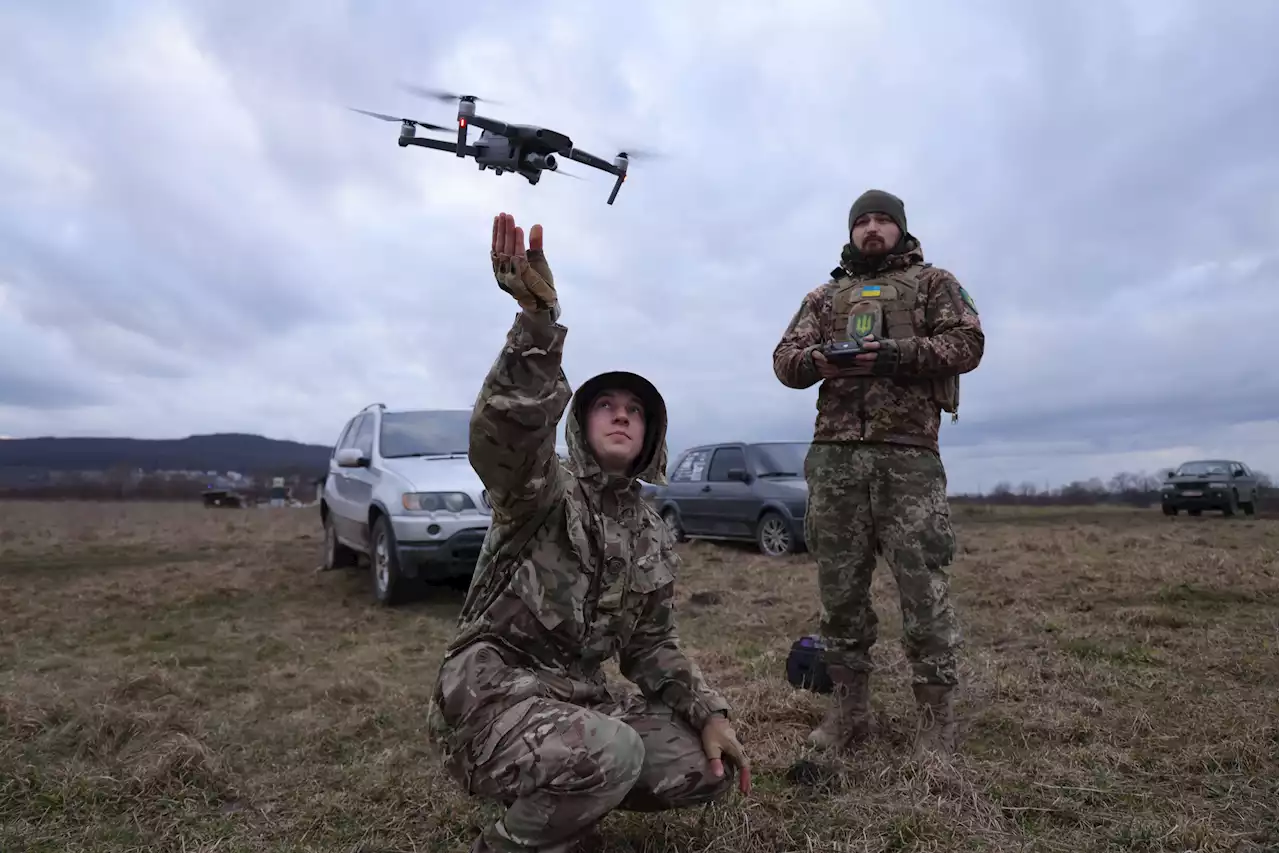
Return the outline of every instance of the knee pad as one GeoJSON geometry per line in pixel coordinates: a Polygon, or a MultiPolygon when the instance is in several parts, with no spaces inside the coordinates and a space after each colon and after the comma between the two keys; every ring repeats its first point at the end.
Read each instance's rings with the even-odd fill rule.
{"type": "Polygon", "coordinates": [[[603,768],[606,773],[617,781],[629,785],[639,778],[643,766],[646,752],[643,740],[637,731],[622,721],[617,721],[616,730],[609,739],[602,756],[602,761],[607,765],[603,768]]]}

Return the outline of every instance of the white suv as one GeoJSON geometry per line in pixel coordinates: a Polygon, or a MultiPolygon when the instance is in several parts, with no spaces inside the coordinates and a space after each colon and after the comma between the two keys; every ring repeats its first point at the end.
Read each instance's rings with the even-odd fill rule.
{"type": "Polygon", "coordinates": [[[320,504],[325,537],[325,570],[353,566],[363,557],[370,562],[376,601],[388,606],[397,602],[406,589],[417,582],[471,578],[491,521],[491,509],[482,483],[468,460],[470,410],[428,410],[388,411],[383,404],[372,404],[350,419],[335,445],[320,504]]]}

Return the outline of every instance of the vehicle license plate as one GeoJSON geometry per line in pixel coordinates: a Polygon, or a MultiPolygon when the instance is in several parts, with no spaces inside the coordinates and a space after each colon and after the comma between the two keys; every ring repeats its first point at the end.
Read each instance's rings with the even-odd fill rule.
{"type": "Polygon", "coordinates": [[[1188,497],[1198,497],[1202,496],[1202,491],[1196,490],[1187,490],[1182,492],[1182,495],[1188,497]]]}

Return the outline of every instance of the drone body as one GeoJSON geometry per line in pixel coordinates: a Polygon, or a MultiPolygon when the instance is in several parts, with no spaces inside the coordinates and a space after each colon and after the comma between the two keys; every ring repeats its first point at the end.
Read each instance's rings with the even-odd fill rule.
{"type": "Polygon", "coordinates": [[[626,152],[620,152],[611,163],[574,146],[570,137],[556,131],[532,125],[511,124],[475,114],[475,96],[450,94],[414,87],[406,87],[419,94],[439,100],[458,100],[457,135],[455,143],[417,136],[417,127],[435,131],[448,131],[445,127],[415,120],[359,110],[355,111],[388,121],[400,121],[399,147],[417,146],[454,153],[460,158],[473,157],[481,171],[491,168],[498,176],[508,172],[520,174],[533,186],[539,182],[544,171],[557,173],[559,169],[558,155],[617,176],[606,204],[612,205],[626,177],[630,158],[626,152]],[[468,143],[468,130],[473,125],[482,131],[474,143],[468,143]]]}

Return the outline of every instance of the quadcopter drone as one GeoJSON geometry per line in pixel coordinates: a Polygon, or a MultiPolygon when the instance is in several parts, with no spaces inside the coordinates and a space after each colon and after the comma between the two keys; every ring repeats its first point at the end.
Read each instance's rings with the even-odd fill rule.
{"type": "Polygon", "coordinates": [[[415,134],[418,127],[431,131],[450,132],[450,128],[414,119],[398,117],[355,108],[350,109],[385,121],[400,122],[399,147],[414,145],[442,151],[453,151],[458,158],[473,157],[481,171],[492,168],[497,175],[509,172],[521,174],[532,185],[536,185],[545,171],[578,178],[575,174],[559,171],[558,155],[617,176],[606,204],[612,205],[626,177],[630,160],[639,153],[620,152],[611,163],[576,147],[568,136],[553,130],[530,125],[511,124],[476,114],[476,102],[482,99],[472,95],[460,95],[417,86],[404,85],[405,89],[421,96],[445,102],[458,101],[456,142],[419,137],[415,134]],[[468,128],[473,125],[482,131],[473,145],[467,142],[468,128]]]}

